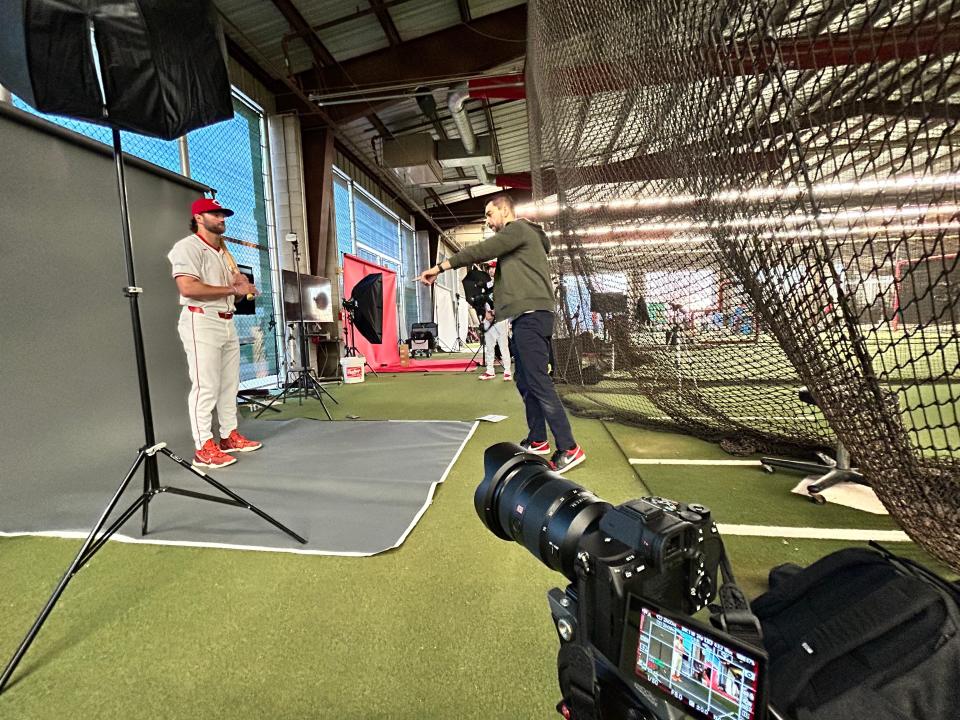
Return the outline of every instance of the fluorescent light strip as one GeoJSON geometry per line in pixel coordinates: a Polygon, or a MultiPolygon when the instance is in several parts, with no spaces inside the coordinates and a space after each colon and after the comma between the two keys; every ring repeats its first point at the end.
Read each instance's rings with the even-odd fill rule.
{"type": "MultiPolygon", "coordinates": [[[[850,221],[867,219],[876,220],[888,224],[897,219],[914,217],[921,218],[944,216],[952,218],[960,212],[960,206],[953,205],[888,207],[868,210],[854,210],[831,213],[823,213],[818,216],[797,214],[781,217],[740,218],[722,222],[714,221],[682,221],[663,223],[646,223],[609,226],[592,226],[578,229],[568,234],[584,237],[630,234],[701,231],[708,231],[716,229],[763,228],[772,228],[784,226],[813,224],[819,221],[826,225],[832,225],[838,221],[850,221]]],[[[859,230],[855,224],[840,228],[830,228],[831,231],[854,232],[859,230]]],[[[563,233],[557,229],[546,233],[550,237],[560,237],[563,233]]],[[[917,227],[927,227],[929,223],[917,227]]]]}
{"type": "MultiPolygon", "coordinates": [[[[728,239],[737,239],[786,240],[846,237],[855,234],[880,234],[893,235],[914,234],[920,232],[941,232],[947,230],[960,231],[960,222],[955,221],[949,223],[937,224],[859,226],[844,228],[825,228],[821,231],[803,229],[760,233],[756,235],[740,235],[728,239]]],[[[675,237],[656,239],[632,239],[626,238],[616,241],[582,242],[578,244],[562,243],[554,245],[554,249],[568,249],[572,248],[599,249],[622,247],[656,247],[668,245],[681,245],[692,246],[711,243],[716,243],[718,239],[703,235],[686,235],[675,237]]]]}
{"type": "MultiPolygon", "coordinates": [[[[762,187],[743,191],[732,189],[721,191],[711,196],[680,195],[639,198],[622,198],[599,202],[588,202],[572,203],[562,206],[555,202],[541,203],[529,203],[517,206],[517,214],[533,216],[556,215],[562,210],[581,212],[596,210],[662,209],[685,206],[704,201],[726,204],[747,200],[769,200],[800,199],[807,196],[807,188],[797,185],[780,187],[762,187]]],[[[960,173],[950,173],[918,177],[907,176],[873,180],[817,183],[812,186],[814,194],[822,198],[833,198],[855,193],[884,193],[894,191],[925,190],[960,186],[960,173]]]]}

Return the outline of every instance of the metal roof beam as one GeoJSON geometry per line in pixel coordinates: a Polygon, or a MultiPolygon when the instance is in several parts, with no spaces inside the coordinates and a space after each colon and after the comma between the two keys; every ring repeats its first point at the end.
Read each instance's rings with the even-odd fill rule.
{"type": "Polygon", "coordinates": [[[387,8],[384,4],[383,0],[369,0],[371,7],[382,27],[391,47],[395,47],[402,44],[402,40],[389,12],[387,8]]]}
{"type": "MultiPolygon", "coordinates": [[[[470,23],[457,25],[398,45],[345,61],[334,67],[325,67],[319,74],[320,85],[328,92],[340,89],[351,90],[358,86],[421,81],[425,78],[479,72],[522,57],[525,53],[527,8],[525,4],[485,16],[470,23]],[[487,36],[492,34],[501,39],[495,40],[487,36]]],[[[335,122],[342,123],[365,116],[371,107],[353,104],[329,107],[328,114],[335,122]]],[[[299,78],[306,88],[317,82],[312,73],[304,73],[299,78]]],[[[396,100],[373,103],[373,109],[394,104],[396,100]]],[[[280,94],[277,99],[278,108],[284,107],[288,99],[280,94]]]]}
{"type": "Polygon", "coordinates": [[[309,48],[314,58],[315,64],[319,67],[336,65],[336,60],[320,40],[309,24],[291,0],[270,0],[285,18],[290,26],[309,48]]]}

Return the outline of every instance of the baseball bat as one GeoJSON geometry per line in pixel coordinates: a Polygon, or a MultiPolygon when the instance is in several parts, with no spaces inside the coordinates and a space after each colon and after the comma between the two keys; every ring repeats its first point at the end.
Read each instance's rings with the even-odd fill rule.
{"type": "MultiPolygon", "coordinates": [[[[236,273],[240,272],[235,259],[227,248],[225,242],[221,241],[221,246],[228,264],[232,273],[236,273]]],[[[255,295],[249,292],[246,296],[246,300],[254,300],[255,295]]]]}

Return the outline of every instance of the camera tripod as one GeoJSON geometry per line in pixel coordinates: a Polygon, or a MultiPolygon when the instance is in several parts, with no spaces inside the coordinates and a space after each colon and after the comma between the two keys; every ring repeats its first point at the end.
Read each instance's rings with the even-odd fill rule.
{"type": "MultiPolygon", "coordinates": [[[[0,694],[5,687],[72,578],[138,510],[142,512],[141,534],[147,535],[149,505],[157,495],[169,493],[248,509],[301,544],[305,544],[306,540],[169,449],[165,442],[158,442],[155,436],[146,360],[138,298],[142,291],[136,284],[134,262],[120,134],[116,126],[112,126],[113,154],[120,204],[121,225],[127,283],[123,291],[129,301],[145,441],[115,493],[91,530],[76,556],[0,677],[0,694]],[[225,497],[168,486],[160,486],[157,455],[163,455],[217,490],[225,497]],[[123,494],[143,466],[143,490],[136,500],[107,525],[123,494]]],[[[106,105],[103,114],[107,120],[106,105]]]]}
{"type": "Polygon", "coordinates": [[[254,417],[258,418],[267,410],[277,410],[272,406],[277,402],[295,394],[299,399],[301,405],[305,397],[314,396],[320,403],[322,408],[328,419],[332,421],[332,417],[324,401],[324,395],[336,404],[340,404],[325,388],[314,374],[309,363],[309,354],[307,349],[306,330],[303,315],[303,300],[299,245],[296,235],[291,234],[295,264],[295,274],[297,281],[298,302],[297,306],[299,310],[298,316],[299,366],[291,369],[297,375],[294,382],[289,382],[289,370],[287,377],[287,381],[282,392],[270,400],[254,417]]]}

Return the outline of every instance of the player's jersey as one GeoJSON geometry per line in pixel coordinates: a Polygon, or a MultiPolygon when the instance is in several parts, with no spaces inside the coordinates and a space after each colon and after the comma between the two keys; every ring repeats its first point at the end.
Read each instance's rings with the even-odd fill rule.
{"type": "MultiPolygon", "coordinates": [[[[231,286],[231,272],[224,252],[211,246],[197,234],[192,234],[177,242],[168,254],[168,258],[171,263],[173,277],[188,276],[199,279],[202,283],[215,286],[231,286]]],[[[190,298],[180,295],[180,305],[200,307],[218,312],[235,312],[234,296],[204,300],[190,298]]]]}

